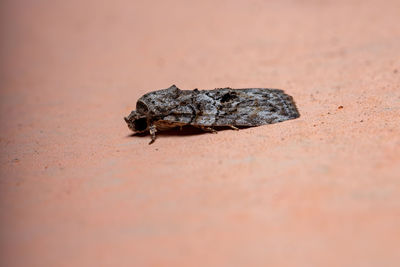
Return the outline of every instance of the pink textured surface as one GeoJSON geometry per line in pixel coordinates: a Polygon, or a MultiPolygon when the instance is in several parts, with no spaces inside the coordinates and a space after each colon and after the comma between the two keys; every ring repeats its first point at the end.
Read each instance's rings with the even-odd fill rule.
{"type": "Polygon", "coordinates": [[[210,1],[17,1],[1,2],[1,59],[0,206],[1,210],[0,247],[1,266],[400,266],[400,1],[315,1],[210,1]],[[154,145],[148,146],[149,137],[132,137],[122,118],[134,109],[137,98],[148,91],[167,87],[173,84],[183,89],[226,87],[268,87],[284,89],[296,99],[302,117],[296,120],[238,131],[223,131],[218,134],[182,135],[161,135],[154,145]]]}

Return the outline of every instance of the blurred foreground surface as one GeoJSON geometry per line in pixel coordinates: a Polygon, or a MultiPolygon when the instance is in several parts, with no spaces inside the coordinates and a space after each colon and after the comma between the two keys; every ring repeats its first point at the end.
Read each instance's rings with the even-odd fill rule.
{"type": "Polygon", "coordinates": [[[1,3],[0,138],[0,259],[3,266],[400,266],[400,1],[394,1],[137,1],[9,1],[1,3]],[[182,89],[209,89],[229,86],[234,88],[259,87],[281,88],[294,97],[302,116],[298,120],[237,131],[224,130],[216,134],[165,134],[149,147],[149,137],[132,137],[123,119],[135,106],[137,98],[149,91],[168,87],[174,83],[182,89]]]}

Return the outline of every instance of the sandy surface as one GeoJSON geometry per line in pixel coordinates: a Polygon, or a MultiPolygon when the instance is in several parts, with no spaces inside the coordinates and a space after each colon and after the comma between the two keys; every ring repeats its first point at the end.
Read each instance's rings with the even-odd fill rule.
{"type": "Polygon", "coordinates": [[[47,1],[8,1],[1,2],[1,11],[0,204],[1,213],[0,250],[2,266],[335,266],[400,266],[400,1],[320,1],[316,0],[288,1],[47,1]],[[137,98],[149,91],[168,87],[173,84],[183,89],[226,87],[260,87],[281,88],[294,97],[301,114],[300,119],[238,131],[221,131],[218,135],[182,133],[160,135],[155,144],[148,146],[149,137],[132,137],[123,119],[135,106],[137,98]]]}

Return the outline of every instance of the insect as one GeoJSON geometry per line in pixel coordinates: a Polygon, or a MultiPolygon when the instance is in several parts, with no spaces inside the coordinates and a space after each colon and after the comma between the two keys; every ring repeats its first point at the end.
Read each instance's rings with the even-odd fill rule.
{"type": "Polygon", "coordinates": [[[300,116],[292,97],[284,93],[283,90],[276,89],[254,88],[242,89],[220,88],[212,90],[181,90],[173,84],[172,86],[166,89],[150,92],[139,98],[136,104],[136,110],[132,111],[128,116],[124,118],[129,128],[136,133],[142,133],[149,132],[151,136],[150,145],[156,140],[156,132],[186,125],[197,127],[203,130],[215,133],[218,132],[212,127],[221,126],[226,126],[238,131],[237,127],[256,126],[275,123],[297,118],[300,116]]]}

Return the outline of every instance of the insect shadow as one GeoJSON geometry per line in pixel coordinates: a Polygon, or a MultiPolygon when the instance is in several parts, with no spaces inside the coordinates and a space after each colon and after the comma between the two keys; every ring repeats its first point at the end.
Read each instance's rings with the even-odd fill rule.
{"type": "MultiPolygon", "coordinates": [[[[186,126],[182,126],[182,128],[178,127],[162,131],[157,132],[157,135],[162,136],[173,136],[171,137],[188,136],[199,135],[208,134],[212,134],[211,132],[202,130],[202,129],[189,125],[184,125],[186,126]]],[[[233,131],[230,127],[222,126],[217,126],[212,128],[219,132],[224,131],[233,131]]],[[[134,133],[127,136],[128,137],[145,137],[149,136],[149,135],[148,131],[143,133],[134,133]]],[[[239,127],[236,128],[240,129],[243,129],[252,128],[251,126],[243,126],[239,127]]]]}

